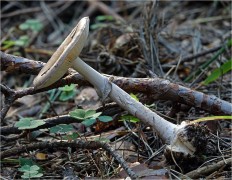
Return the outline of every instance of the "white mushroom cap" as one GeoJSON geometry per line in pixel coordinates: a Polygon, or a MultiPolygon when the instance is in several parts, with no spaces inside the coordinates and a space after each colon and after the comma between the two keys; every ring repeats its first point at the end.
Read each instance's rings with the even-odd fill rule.
{"type": "Polygon", "coordinates": [[[72,64],[79,55],[83,48],[87,39],[89,31],[89,18],[87,17],[83,17],[76,26],[63,42],[42,69],[38,75],[34,80],[33,83],[35,88],[38,89],[46,87],[54,83],[58,80],[67,72],[68,68],[72,67],[72,64]]]}

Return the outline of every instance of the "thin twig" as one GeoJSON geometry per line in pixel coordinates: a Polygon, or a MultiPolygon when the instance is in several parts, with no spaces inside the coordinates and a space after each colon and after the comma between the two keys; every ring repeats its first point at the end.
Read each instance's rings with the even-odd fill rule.
{"type": "Polygon", "coordinates": [[[21,138],[25,137],[28,133],[28,131],[24,131],[22,132],[18,135],[17,135],[10,137],[5,136],[1,135],[0,134],[1,141],[9,141],[7,142],[12,141],[14,141],[21,138]]]}
{"type": "MultiPolygon", "coordinates": [[[[198,58],[202,56],[204,56],[208,54],[212,53],[220,49],[220,47],[221,49],[223,45],[220,45],[220,46],[212,48],[208,50],[203,51],[196,54],[184,57],[181,59],[181,64],[183,64],[183,63],[192,61],[194,59],[198,58]]],[[[167,63],[167,65],[174,65],[177,63],[175,62],[170,62],[172,63],[167,63]]]]}
{"type": "Polygon", "coordinates": [[[3,107],[1,108],[0,115],[0,121],[2,121],[5,117],[13,102],[17,99],[15,91],[6,86],[2,84],[0,84],[0,87],[1,91],[5,96],[3,107]]]}

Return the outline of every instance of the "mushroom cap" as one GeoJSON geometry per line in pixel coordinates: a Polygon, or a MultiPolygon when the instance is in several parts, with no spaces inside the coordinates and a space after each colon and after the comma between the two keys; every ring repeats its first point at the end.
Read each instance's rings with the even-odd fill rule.
{"type": "Polygon", "coordinates": [[[67,71],[72,65],[73,61],[78,57],[84,46],[88,36],[89,30],[89,18],[87,17],[83,17],[76,26],[66,38],[46,64],[41,70],[38,75],[34,80],[33,83],[35,88],[38,89],[46,87],[54,83],[60,79],[67,71]]]}

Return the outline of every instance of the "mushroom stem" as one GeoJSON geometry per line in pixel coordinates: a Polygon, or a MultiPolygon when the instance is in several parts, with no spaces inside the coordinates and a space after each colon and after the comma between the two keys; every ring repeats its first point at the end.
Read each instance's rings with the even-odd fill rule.
{"type": "Polygon", "coordinates": [[[105,77],[88,65],[78,57],[74,62],[73,65],[73,69],[74,69],[78,72],[96,88],[102,97],[106,97],[108,96],[114,101],[121,107],[126,110],[131,114],[137,117],[154,128],[164,142],[169,143],[175,138],[175,133],[177,129],[178,126],[166,120],[155,113],[146,107],[141,103],[137,101],[133,98],[127,93],[123,90],[113,83],[109,82],[107,78],[105,77]]]}
{"type": "Polygon", "coordinates": [[[120,106],[131,114],[137,117],[145,123],[149,124],[158,134],[164,142],[171,145],[166,147],[172,152],[174,150],[179,153],[179,152],[192,155],[196,152],[202,151],[206,146],[207,139],[208,133],[207,129],[193,125],[182,124],[180,125],[176,125],[169,122],[158,115],[133,98],[123,90],[116,85],[112,83],[105,77],[92,68],[84,62],[78,57],[85,43],[88,36],[89,28],[89,18],[84,16],[77,25],[67,37],[57,50],[52,56],[49,61],[40,72],[38,76],[35,78],[34,83],[35,88],[42,88],[50,85],[62,77],[71,65],[77,71],[89,81],[95,87],[103,101],[108,97],[109,97],[114,101],[120,106]]]}

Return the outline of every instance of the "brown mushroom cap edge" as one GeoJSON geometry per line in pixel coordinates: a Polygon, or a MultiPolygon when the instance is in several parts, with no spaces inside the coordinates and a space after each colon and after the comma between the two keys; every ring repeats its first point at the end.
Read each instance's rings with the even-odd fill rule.
{"type": "Polygon", "coordinates": [[[72,64],[74,60],[78,57],[84,46],[88,36],[89,30],[89,18],[87,17],[83,17],[76,26],[66,38],[46,64],[41,70],[36,78],[34,79],[33,84],[36,89],[38,89],[46,87],[56,82],[57,81],[67,72],[68,68],[72,67],[72,64]]]}

